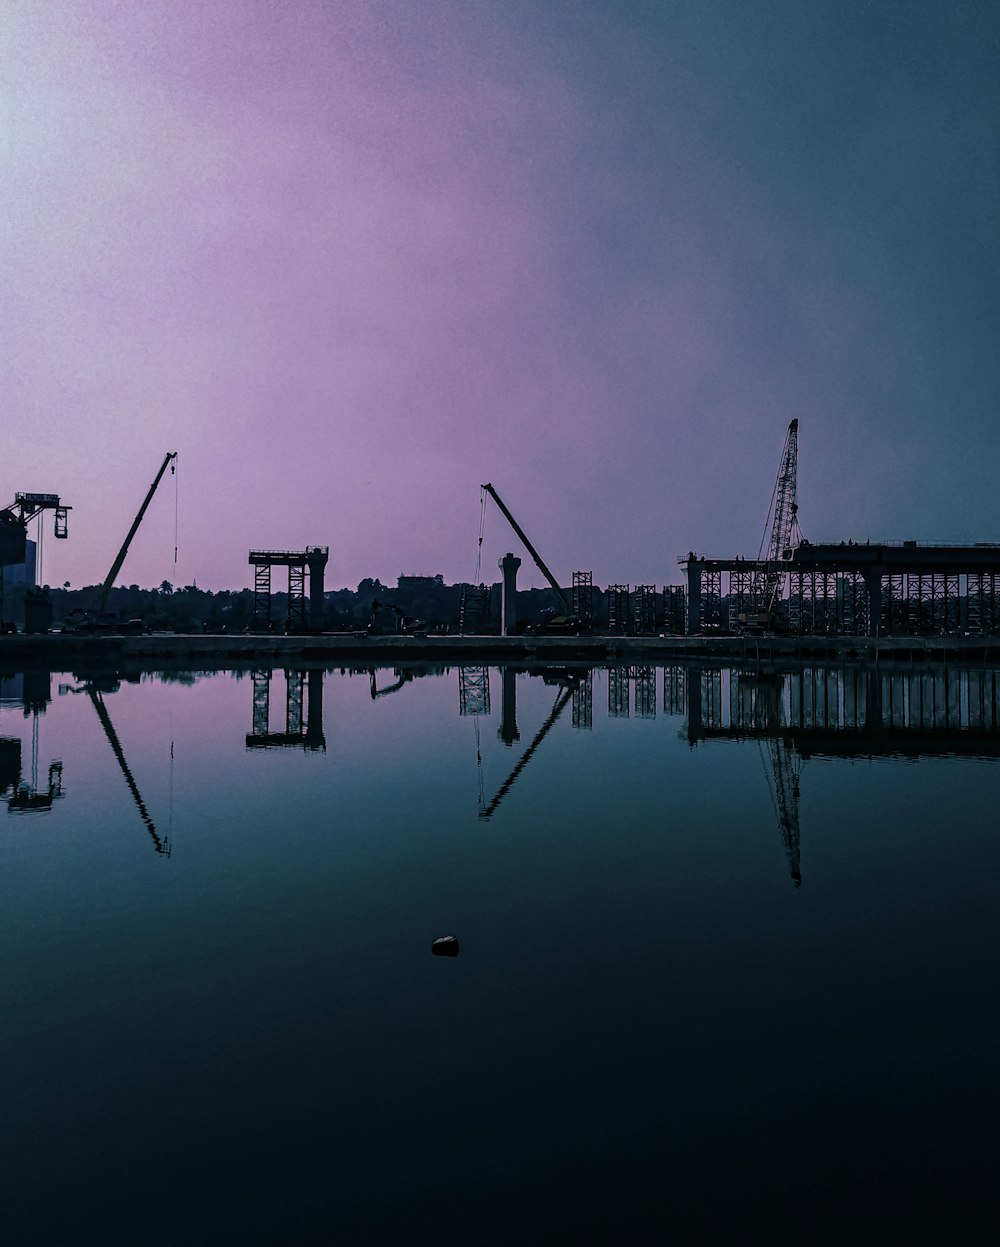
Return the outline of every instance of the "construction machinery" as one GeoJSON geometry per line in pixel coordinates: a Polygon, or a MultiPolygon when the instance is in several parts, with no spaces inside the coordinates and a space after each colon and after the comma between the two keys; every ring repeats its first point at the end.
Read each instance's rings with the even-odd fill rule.
{"type": "Polygon", "coordinates": [[[482,490],[491,497],[550,586],[558,606],[557,613],[547,617],[544,621],[524,630],[559,635],[577,635],[589,626],[587,622],[574,614],[570,604],[555,578],[529,539],[491,483],[481,485],[482,490]]]}
{"type": "MultiPolygon", "coordinates": [[[[0,632],[16,632],[16,625],[4,619],[4,566],[24,564],[27,556],[27,524],[46,510],[55,511],[54,534],[57,539],[66,539],[68,535],[68,512],[71,508],[63,504],[58,493],[17,492],[13,503],[0,510],[0,632]]],[[[29,632],[45,632],[51,623],[52,611],[48,590],[31,586],[26,601],[25,630],[29,632]]],[[[39,531],[36,571],[40,565],[41,545],[41,528],[39,531]]]]}
{"type": "MultiPolygon", "coordinates": [[[[169,838],[160,834],[141,794],[106,706],[103,695],[104,691],[115,692],[119,686],[117,679],[104,680],[90,679],[75,687],[64,683],[59,686],[60,695],[86,693],[96,713],[134,803],[153,844],[156,854],[169,857],[171,852],[169,838]]],[[[173,745],[171,745],[171,759],[173,756],[173,745]]]]}
{"type": "Polygon", "coordinates": [[[396,633],[412,634],[426,629],[426,621],[407,615],[398,605],[373,599],[371,610],[371,617],[367,630],[369,634],[377,634],[386,631],[379,623],[379,612],[388,612],[394,615],[395,626],[388,631],[396,633]]]}
{"type": "MultiPolygon", "coordinates": [[[[130,546],[166,470],[170,466],[172,476],[176,470],[177,452],[168,452],[140,507],[110,570],[100,588],[94,610],[90,612],[74,611],[67,623],[68,631],[121,631],[121,626],[117,616],[105,614],[105,608],[110,591],[128,553],[130,546]]],[[[131,632],[143,631],[142,620],[129,620],[126,629],[131,632]]]]}
{"type": "Polygon", "coordinates": [[[784,586],[785,561],[791,557],[793,538],[797,531],[797,443],[798,419],[793,419],[789,424],[767,519],[762,537],[751,587],[751,611],[739,617],[738,623],[749,633],[771,632],[782,625],[777,606],[784,586]],[[768,521],[771,533],[768,539],[768,521]],[[768,550],[764,556],[765,541],[768,550]]]}

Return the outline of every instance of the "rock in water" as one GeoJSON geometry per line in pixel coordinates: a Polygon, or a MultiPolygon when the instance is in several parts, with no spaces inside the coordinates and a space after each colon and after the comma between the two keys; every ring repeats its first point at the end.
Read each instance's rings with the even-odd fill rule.
{"type": "Polygon", "coordinates": [[[432,954],[439,956],[457,957],[459,953],[459,942],[456,936],[450,935],[437,938],[432,943],[432,954]]]}

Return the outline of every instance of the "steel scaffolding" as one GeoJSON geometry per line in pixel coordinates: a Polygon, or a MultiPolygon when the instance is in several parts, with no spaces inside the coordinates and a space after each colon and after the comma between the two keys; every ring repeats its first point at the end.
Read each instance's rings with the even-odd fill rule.
{"type": "Polygon", "coordinates": [[[607,595],[608,611],[608,628],[609,634],[624,635],[628,633],[629,621],[629,604],[630,592],[629,585],[616,584],[608,587],[607,595]]]}
{"type": "Polygon", "coordinates": [[[634,683],[634,700],[636,718],[651,719],[656,718],[656,695],[655,666],[633,666],[629,672],[630,677],[634,683]]]}
{"type": "Polygon", "coordinates": [[[490,715],[490,697],[489,668],[484,666],[469,667],[463,666],[459,668],[460,716],[490,715]]]}
{"type": "Polygon", "coordinates": [[[610,667],[608,671],[608,717],[629,717],[629,704],[628,669],[621,667],[610,667]]]}
{"type": "Polygon", "coordinates": [[[289,585],[288,590],[288,605],[286,631],[295,634],[303,633],[306,629],[306,609],[305,586],[306,567],[305,562],[288,564],[289,585]]]}
{"type": "Polygon", "coordinates": [[[664,586],[663,594],[664,600],[665,631],[672,635],[684,635],[686,631],[686,600],[684,586],[664,586]]]}
{"type": "Polygon", "coordinates": [[[489,624],[491,591],[489,586],[482,583],[478,585],[463,584],[462,588],[460,610],[460,631],[464,634],[479,634],[487,631],[489,624]]]}
{"type": "Polygon", "coordinates": [[[573,688],[572,699],[572,726],[579,729],[592,730],[593,706],[592,671],[588,669],[573,688]]]}
{"type": "Polygon", "coordinates": [[[572,575],[572,610],[575,617],[588,625],[593,621],[593,584],[592,571],[575,571],[572,575]]]}
{"type": "Polygon", "coordinates": [[[252,627],[253,631],[270,631],[271,621],[271,569],[269,564],[259,564],[254,566],[254,591],[252,627]]]}
{"type": "Polygon", "coordinates": [[[700,625],[702,631],[711,630],[719,631],[722,627],[722,572],[710,570],[703,573],[702,582],[700,625]]]}
{"type": "Polygon", "coordinates": [[[656,612],[655,585],[636,585],[633,595],[632,625],[634,634],[643,636],[656,635],[656,612]]]}
{"type": "Polygon", "coordinates": [[[675,716],[684,714],[686,707],[686,699],[685,695],[686,681],[685,669],[680,667],[665,667],[663,671],[663,714],[675,716]]]}

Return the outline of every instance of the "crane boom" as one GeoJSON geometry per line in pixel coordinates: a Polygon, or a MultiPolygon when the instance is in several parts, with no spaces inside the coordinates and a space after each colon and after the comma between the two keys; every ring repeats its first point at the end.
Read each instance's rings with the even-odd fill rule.
{"type": "Polygon", "coordinates": [[[491,483],[486,483],[480,487],[491,496],[504,516],[507,520],[520,540],[551,587],[561,608],[566,616],[572,616],[572,610],[563,592],[549,569],[544,562],[491,483]]]}
{"type": "Polygon", "coordinates": [[[754,594],[758,609],[772,614],[783,587],[784,571],[781,560],[790,544],[797,514],[797,442],[798,420],[794,418],[789,424],[776,483],[773,501],[773,519],[765,567],[755,575],[754,594]]]}
{"type": "Polygon", "coordinates": [[[97,608],[99,612],[104,609],[111,587],[126,558],[131,543],[169,463],[177,458],[177,452],[168,452],[141,506],[110,570],[101,587],[97,608]]]}

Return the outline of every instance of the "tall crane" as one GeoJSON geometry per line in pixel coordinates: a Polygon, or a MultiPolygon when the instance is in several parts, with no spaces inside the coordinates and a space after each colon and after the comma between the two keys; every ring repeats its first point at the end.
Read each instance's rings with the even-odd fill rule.
{"type": "Polygon", "coordinates": [[[753,583],[752,596],[755,610],[761,614],[757,616],[757,622],[771,622],[783,587],[784,577],[783,557],[790,546],[797,521],[797,442],[798,420],[794,418],[789,424],[768,516],[771,526],[766,558],[762,556],[767,538],[767,524],[762,536],[753,583]]]}
{"type": "Polygon", "coordinates": [[[165,457],[155,478],[151,485],[113,564],[100,590],[96,609],[98,614],[103,611],[110,591],[127,555],[129,548],[168,465],[171,465],[171,474],[175,472],[177,466],[171,462],[177,459],[177,452],[168,452],[165,457]]]}
{"type": "Polygon", "coordinates": [[[551,588],[562,611],[568,619],[572,617],[572,611],[569,603],[550,570],[543,561],[531,542],[491,483],[481,485],[482,490],[489,494],[509,523],[551,588]]]}

